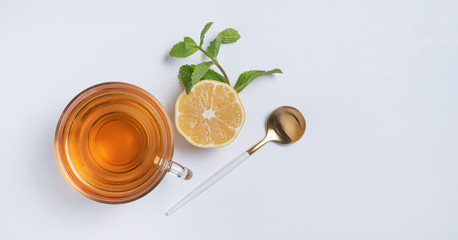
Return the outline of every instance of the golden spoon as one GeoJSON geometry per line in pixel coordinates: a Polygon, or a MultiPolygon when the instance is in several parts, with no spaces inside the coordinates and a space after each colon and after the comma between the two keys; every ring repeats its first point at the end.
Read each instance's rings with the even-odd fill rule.
{"type": "Polygon", "coordinates": [[[211,186],[252,155],[256,151],[266,143],[272,141],[282,144],[290,144],[295,142],[301,138],[305,132],[306,126],[305,120],[300,111],[295,108],[288,106],[283,106],[274,110],[269,116],[266,122],[266,135],[264,139],[232,161],[204,182],[171,208],[166,214],[167,216],[171,214],[211,186]]]}

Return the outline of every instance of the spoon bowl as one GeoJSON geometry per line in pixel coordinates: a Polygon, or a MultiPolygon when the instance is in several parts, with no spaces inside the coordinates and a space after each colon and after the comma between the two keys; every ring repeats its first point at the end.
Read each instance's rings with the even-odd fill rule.
{"type": "Polygon", "coordinates": [[[282,144],[290,144],[295,142],[300,139],[303,135],[306,128],[306,124],[305,119],[300,111],[293,107],[287,106],[283,106],[274,110],[269,116],[266,122],[266,127],[267,137],[272,141],[282,144]]]}
{"type": "Polygon", "coordinates": [[[268,118],[266,122],[266,135],[264,139],[257,144],[251,148],[247,150],[247,154],[251,155],[261,147],[265,144],[270,141],[276,142],[280,144],[290,144],[295,142],[299,140],[303,135],[305,131],[306,127],[305,119],[301,112],[295,108],[290,106],[282,106],[272,111],[268,118]]]}

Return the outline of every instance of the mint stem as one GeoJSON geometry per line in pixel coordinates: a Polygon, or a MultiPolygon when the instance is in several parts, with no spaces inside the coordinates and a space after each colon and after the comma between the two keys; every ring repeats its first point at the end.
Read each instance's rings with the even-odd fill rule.
{"type": "Polygon", "coordinates": [[[222,67],[221,66],[216,59],[217,58],[214,58],[208,55],[208,54],[204,49],[203,51],[202,47],[199,47],[199,50],[203,52],[207,57],[211,59],[222,73],[223,74],[226,81],[226,83],[230,84],[228,77],[226,73],[222,67]]]}

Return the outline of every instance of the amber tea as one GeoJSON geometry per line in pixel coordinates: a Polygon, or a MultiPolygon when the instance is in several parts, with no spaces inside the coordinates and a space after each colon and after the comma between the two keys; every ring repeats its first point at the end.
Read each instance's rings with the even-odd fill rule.
{"type": "Polygon", "coordinates": [[[85,90],[72,101],[62,115],[56,134],[56,152],[61,170],[73,187],[88,197],[101,202],[120,203],[137,199],[145,194],[155,187],[170,168],[173,151],[173,132],[171,123],[166,112],[156,99],[143,90],[132,85],[121,83],[105,83],[85,90]]]}

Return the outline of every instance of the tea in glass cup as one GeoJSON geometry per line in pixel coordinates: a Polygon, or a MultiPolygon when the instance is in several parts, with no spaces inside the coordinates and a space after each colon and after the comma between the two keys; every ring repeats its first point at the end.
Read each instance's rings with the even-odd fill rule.
{"type": "Polygon", "coordinates": [[[172,123],[164,107],[150,94],[144,90],[131,84],[116,82],[109,82],[96,85],[85,90],[75,97],[64,110],[57,126],[55,138],[55,148],[57,160],[60,168],[67,181],[79,192],[89,198],[104,203],[123,203],[135,200],[150,192],[160,182],[167,172],[185,179],[190,179],[192,175],[191,171],[172,161],[174,145],[174,139],[172,123]]]}

